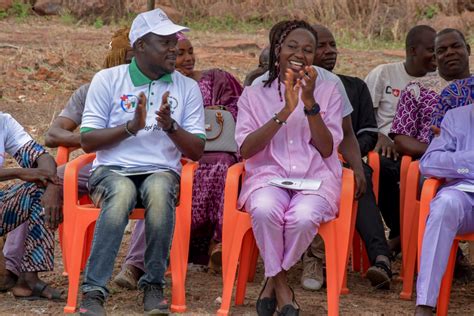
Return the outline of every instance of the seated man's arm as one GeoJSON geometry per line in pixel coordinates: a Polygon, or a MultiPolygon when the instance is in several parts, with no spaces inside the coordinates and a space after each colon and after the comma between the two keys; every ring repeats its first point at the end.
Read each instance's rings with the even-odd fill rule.
{"type": "Polygon", "coordinates": [[[428,144],[419,141],[413,137],[405,135],[396,135],[394,138],[395,147],[397,152],[402,155],[407,155],[417,159],[421,157],[424,154],[428,147],[428,144]]]}
{"type": "Polygon", "coordinates": [[[85,84],[76,89],[69,99],[65,107],[59,115],[53,122],[46,134],[45,141],[46,146],[53,148],[60,146],[71,147],[80,147],[80,135],[78,132],[74,133],[75,129],[81,124],[87,95],[89,88],[89,84],[85,84]]]}
{"type": "Polygon", "coordinates": [[[361,79],[361,88],[359,92],[359,108],[358,121],[356,125],[358,128],[356,131],[357,138],[359,145],[362,158],[368,155],[367,154],[375,148],[378,138],[378,129],[374,111],[373,110],[373,104],[372,99],[370,93],[366,84],[361,79]]]}
{"type": "Polygon", "coordinates": [[[420,171],[424,176],[428,176],[441,178],[462,179],[474,179],[474,150],[456,150],[456,146],[457,140],[455,132],[456,127],[455,123],[455,119],[451,112],[447,112],[446,116],[441,125],[441,131],[440,136],[434,138],[423,157],[420,159],[420,171]]]}
{"type": "Polygon", "coordinates": [[[129,137],[136,134],[145,127],[147,114],[146,105],[147,101],[143,91],[139,97],[139,101],[134,114],[134,118],[126,123],[116,127],[96,129],[88,128],[81,128],[81,146],[86,153],[94,152],[103,149],[110,148],[114,146],[129,137]]]}
{"type": "Polygon", "coordinates": [[[88,153],[113,147],[127,138],[138,133],[145,126],[147,113],[146,105],[147,101],[144,93],[140,93],[138,103],[133,118],[125,123],[114,127],[107,127],[110,117],[110,108],[113,102],[110,94],[113,89],[110,78],[107,78],[108,73],[98,72],[94,77],[90,85],[87,95],[80,132],[81,136],[80,142],[83,150],[88,153]]]}
{"type": "Polygon", "coordinates": [[[366,181],[362,164],[361,154],[359,146],[357,139],[354,134],[350,115],[343,118],[342,124],[343,134],[343,138],[338,148],[344,159],[350,166],[353,170],[355,175],[356,183],[356,198],[358,198],[364,194],[366,190],[366,181]]]}
{"type": "Polygon", "coordinates": [[[409,84],[402,90],[397,107],[396,113],[394,119],[389,135],[394,141],[396,151],[401,155],[407,155],[417,159],[423,155],[428,147],[429,125],[430,127],[431,117],[424,114],[424,109],[427,105],[419,101],[422,93],[429,91],[418,83],[414,82],[409,84]],[[420,141],[419,139],[425,140],[425,142],[420,141]]]}
{"type": "Polygon", "coordinates": [[[45,137],[45,144],[47,147],[54,148],[59,146],[72,147],[80,147],[80,134],[73,131],[79,126],[75,122],[68,118],[59,116],[53,122],[51,126],[48,130],[45,137]]]}

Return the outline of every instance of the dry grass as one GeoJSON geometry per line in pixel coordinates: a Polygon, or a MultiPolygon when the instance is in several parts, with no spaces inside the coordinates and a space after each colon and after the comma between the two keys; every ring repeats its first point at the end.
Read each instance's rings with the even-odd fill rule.
{"type": "MultiPolygon", "coordinates": [[[[437,24],[437,19],[452,16],[459,16],[470,6],[458,0],[277,0],[273,1],[265,0],[243,0],[239,1],[231,0],[170,0],[165,2],[173,6],[184,15],[187,20],[201,19],[204,23],[207,19],[224,19],[250,23],[260,22],[265,23],[273,23],[285,18],[291,18],[306,19],[313,23],[319,23],[330,27],[340,34],[347,33],[351,36],[361,37],[369,39],[378,38],[397,41],[403,38],[409,28],[421,22],[429,24],[437,24]]],[[[456,25],[466,31],[472,27],[472,16],[468,18],[464,15],[456,25]]]]}

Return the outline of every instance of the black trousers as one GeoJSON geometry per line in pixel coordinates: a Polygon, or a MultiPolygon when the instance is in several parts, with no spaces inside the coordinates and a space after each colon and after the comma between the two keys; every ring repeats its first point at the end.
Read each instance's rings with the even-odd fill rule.
{"type": "Polygon", "coordinates": [[[379,192],[379,204],[378,204],[384,220],[390,230],[389,239],[392,239],[400,236],[400,189],[399,185],[401,160],[400,159],[396,161],[380,156],[380,169],[379,192]]]}
{"type": "Polygon", "coordinates": [[[370,262],[373,264],[378,255],[382,255],[390,257],[390,253],[385,236],[384,227],[379,209],[376,203],[375,196],[373,192],[372,175],[372,169],[367,164],[363,163],[364,171],[367,184],[367,188],[366,192],[358,201],[358,209],[356,221],[356,228],[358,232],[365,244],[370,262]]]}

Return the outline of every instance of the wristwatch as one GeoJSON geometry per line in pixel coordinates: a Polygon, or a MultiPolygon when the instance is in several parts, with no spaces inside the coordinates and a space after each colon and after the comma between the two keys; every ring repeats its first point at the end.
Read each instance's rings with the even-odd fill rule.
{"type": "Polygon", "coordinates": [[[177,131],[179,127],[178,123],[173,119],[171,124],[170,128],[166,129],[163,129],[163,131],[169,134],[171,134],[177,131]]]}
{"type": "Polygon", "coordinates": [[[304,114],[308,116],[312,116],[317,115],[320,111],[320,107],[318,103],[316,102],[312,107],[310,110],[307,110],[305,106],[304,110],[304,114]]]}

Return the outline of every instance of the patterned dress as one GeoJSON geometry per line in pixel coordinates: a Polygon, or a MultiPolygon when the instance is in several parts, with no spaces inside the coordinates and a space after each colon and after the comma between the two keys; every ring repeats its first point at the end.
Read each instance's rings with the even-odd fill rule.
{"type": "MultiPolygon", "coordinates": [[[[52,271],[54,266],[54,232],[45,226],[44,217],[44,211],[40,202],[44,190],[38,187],[33,183],[23,183],[12,185],[0,190],[0,237],[11,231],[24,222],[28,222],[28,232],[25,242],[25,250],[20,268],[20,272],[35,272],[52,271]]],[[[33,140],[31,140],[18,150],[14,156],[19,165],[24,168],[33,168],[38,157],[45,153],[44,148],[33,140]]]]}
{"type": "MultiPolygon", "coordinates": [[[[210,240],[220,242],[222,237],[223,197],[226,176],[228,168],[239,160],[238,155],[225,152],[205,152],[199,163],[199,167],[196,171],[193,186],[192,219],[191,244],[190,248],[189,261],[198,264],[207,264],[209,260],[208,252],[210,240]]],[[[202,77],[198,82],[203,98],[204,107],[216,105],[225,106],[232,114],[235,120],[237,116],[237,102],[243,90],[241,84],[230,74],[217,68],[203,72],[202,77]]]]}
{"type": "Polygon", "coordinates": [[[440,94],[443,88],[447,86],[449,82],[440,77],[437,72],[434,72],[410,82],[402,92],[397,107],[397,111],[389,135],[392,139],[397,135],[403,135],[412,137],[423,143],[429,143],[431,131],[430,129],[431,125],[432,113],[439,102],[441,98],[440,94]]]}
{"type": "Polygon", "coordinates": [[[443,119],[447,111],[451,109],[467,105],[474,103],[474,76],[465,79],[459,80],[454,81],[441,92],[441,99],[433,111],[432,120],[431,124],[435,126],[440,127],[443,119]]]}

